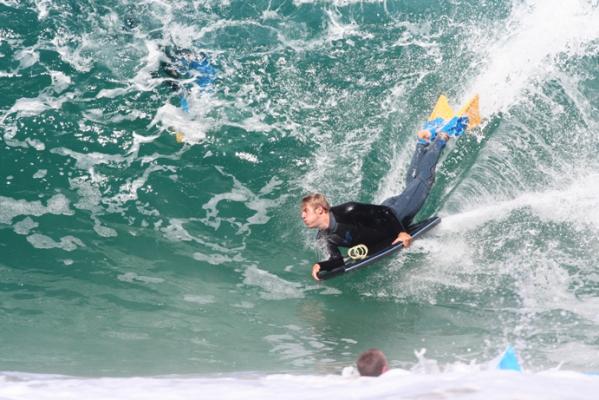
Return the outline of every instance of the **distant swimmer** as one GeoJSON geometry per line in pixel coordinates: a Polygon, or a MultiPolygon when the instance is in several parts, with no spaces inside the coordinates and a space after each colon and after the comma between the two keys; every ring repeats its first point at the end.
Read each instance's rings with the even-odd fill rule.
{"type": "MultiPolygon", "coordinates": [[[[346,263],[338,247],[350,248],[350,257],[365,257],[368,252],[377,251],[401,242],[405,248],[410,246],[412,239],[408,229],[414,218],[425,203],[434,182],[437,163],[449,138],[460,136],[464,133],[467,127],[471,127],[467,113],[461,112],[455,116],[451,113],[448,118],[437,117],[436,107],[424,128],[417,133],[418,141],[406,176],[406,187],[402,193],[384,200],[381,205],[350,202],[331,207],[325,196],[319,193],[315,193],[305,196],[301,203],[301,217],[307,228],[318,230],[317,240],[324,242],[330,257],[311,266],[313,279],[320,280],[319,274],[337,270],[346,263]]],[[[478,96],[471,102],[476,109],[476,113],[471,113],[472,119],[478,118],[478,96]]],[[[445,96],[441,97],[438,103],[446,102],[445,96]]]]}
{"type": "Polygon", "coordinates": [[[167,61],[161,63],[161,70],[173,79],[167,82],[173,91],[178,92],[180,101],[180,106],[185,112],[189,112],[189,106],[188,97],[191,89],[187,82],[191,82],[197,86],[202,92],[207,92],[211,90],[217,75],[217,71],[207,54],[203,52],[196,52],[192,50],[168,46],[164,50],[167,61]]]}
{"type": "Polygon", "coordinates": [[[385,373],[389,368],[387,360],[384,354],[380,349],[372,348],[362,353],[359,357],[356,363],[357,369],[361,376],[373,377],[377,377],[385,373]]]}

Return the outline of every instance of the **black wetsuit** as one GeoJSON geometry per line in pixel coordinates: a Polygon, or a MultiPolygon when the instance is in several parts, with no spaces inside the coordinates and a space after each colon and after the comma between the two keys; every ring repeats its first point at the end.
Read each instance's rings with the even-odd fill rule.
{"type": "Polygon", "coordinates": [[[378,246],[390,244],[400,232],[405,231],[405,227],[398,221],[390,207],[378,205],[349,202],[331,208],[329,212],[330,221],[329,228],[319,231],[317,236],[318,240],[325,240],[327,249],[330,255],[330,260],[320,261],[321,270],[330,270],[344,264],[343,258],[338,247],[350,247],[360,244],[365,244],[371,253],[378,246]]]}
{"type": "Polygon", "coordinates": [[[418,143],[407,174],[405,190],[399,195],[387,199],[380,205],[351,202],[332,207],[329,212],[330,218],[329,227],[318,232],[317,239],[325,241],[330,256],[328,260],[318,262],[322,270],[328,271],[343,265],[344,261],[338,247],[351,247],[362,243],[367,246],[370,254],[391,244],[400,232],[406,232],[414,217],[423,205],[434,182],[436,165],[438,161],[446,142],[438,138],[430,144],[418,143]]]}

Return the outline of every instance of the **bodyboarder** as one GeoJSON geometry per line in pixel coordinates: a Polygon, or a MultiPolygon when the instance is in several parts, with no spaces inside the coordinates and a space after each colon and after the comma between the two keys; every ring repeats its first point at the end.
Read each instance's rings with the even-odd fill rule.
{"type": "Polygon", "coordinates": [[[446,97],[442,95],[438,100],[428,120],[417,134],[418,140],[406,177],[406,187],[402,193],[384,200],[380,205],[351,202],[331,207],[325,196],[319,193],[315,193],[305,196],[301,203],[301,216],[304,223],[309,229],[318,229],[317,239],[324,242],[330,257],[313,265],[312,272],[314,279],[319,280],[319,272],[325,271],[329,272],[345,265],[345,261],[338,247],[350,247],[348,255],[352,256],[352,249],[360,256],[365,256],[401,242],[405,248],[410,246],[412,238],[407,229],[412,223],[414,218],[424,204],[434,182],[437,163],[449,138],[462,136],[466,130],[478,126],[481,122],[479,110],[479,98],[476,94],[456,113],[451,108],[446,97]]]}
{"type": "Polygon", "coordinates": [[[325,196],[319,193],[308,194],[301,201],[301,218],[308,229],[318,229],[317,240],[324,241],[330,258],[314,264],[312,268],[312,275],[317,281],[319,271],[330,271],[345,264],[338,247],[350,247],[362,244],[368,247],[369,251],[402,242],[405,248],[410,246],[412,239],[407,230],[414,217],[422,207],[434,183],[436,166],[450,135],[445,131],[432,128],[418,132],[418,142],[406,178],[406,187],[402,193],[384,200],[380,205],[351,202],[331,207],[325,196]]]}

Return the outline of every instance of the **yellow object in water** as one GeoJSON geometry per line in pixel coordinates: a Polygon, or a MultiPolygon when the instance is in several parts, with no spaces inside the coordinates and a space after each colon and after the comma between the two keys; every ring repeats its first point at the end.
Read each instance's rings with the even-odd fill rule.
{"type": "Polygon", "coordinates": [[[477,93],[470,101],[466,103],[458,113],[458,116],[468,116],[468,124],[467,128],[471,129],[477,126],[481,123],[481,118],[479,108],[479,96],[477,93]]]}
{"type": "Polygon", "coordinates": [[[178,143],[183,143],[185,136],[182,132],[178,131],[177,131],[175,135],[176,141],[178,143]]]}
{"type": "Polygon", "coordinates": [[[438,118],[448,121],[455,116],[461,117],[466,115],[468,118],[468,124],[467,128],[471,129],[477,126],[481,123],[481,118],[479,108],[479,95],[477,94],[470,99],[456,114],[449,104],[446,96],[442,95],[438,98],[437,102],[433,110],[428,119],[428,121],[432,121],[438,118]]]}
{"type": "Polygon", "coordinates": [[[441,95],[438,100],[428,120],[431,121],[440,118],[444,120],[448,120],[452,118],[455,114],[453,110],[449,104],[446,96],[441,95]]]}

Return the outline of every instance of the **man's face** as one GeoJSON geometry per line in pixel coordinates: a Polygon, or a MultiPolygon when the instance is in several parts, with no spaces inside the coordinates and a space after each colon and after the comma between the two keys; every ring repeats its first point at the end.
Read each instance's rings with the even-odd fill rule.
{"type": "Polygon", "coordinates": [[[317,228],[320,224],[324,212],[323,208],[319,206],[315,207],[305,204],[302,208],[301,216],[304,223],[308,228],[317,228]]]}

